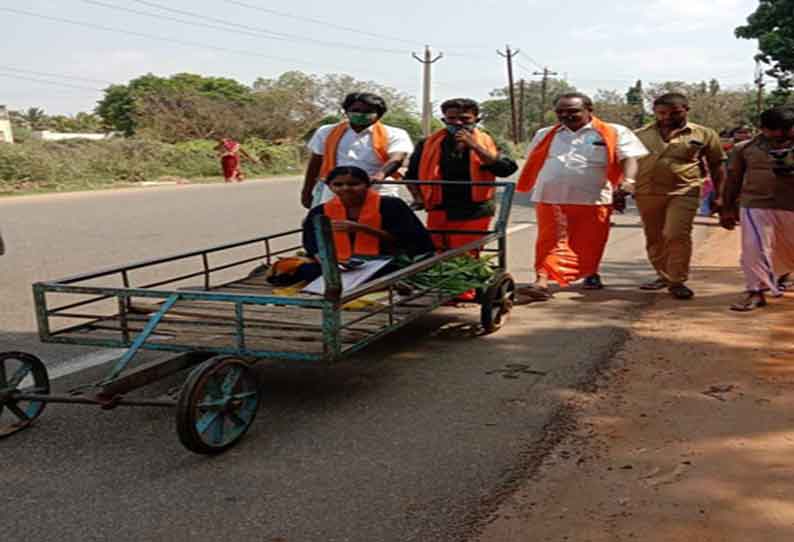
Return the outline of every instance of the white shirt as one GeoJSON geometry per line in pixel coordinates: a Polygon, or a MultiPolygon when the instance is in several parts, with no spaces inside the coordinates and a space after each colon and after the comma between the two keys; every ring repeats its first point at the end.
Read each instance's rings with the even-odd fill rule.
{"type": "MultiPolygon", "coordinates": [[[[559,129],[552,140],[548,156],[539,174],[533,190],[532,201],[556,204],[607,205],[612,203],[613,189],[606,176],[607,164],[607,152],[603,139],[590,123],[575,132],[564,126],[559,129]]],[[[639,158],[650,153],[630,129],[616,124],[609,124],[618,131],[617,153],[619,161],[630,157],[639,158]]],[[[539,130],[535,135],[530,146],[530,152],[548,134],[552,127],[547,127],[539,130]]]]}
{"type": "MultiPolygon", "coordinates": [[[[357,166],[372,175],[380,170],[384,163],[373,148],[372,139],[372,126],[357,133],[351,127],[347,130],[340,140],[337,150],[336,162],[337,166],[357,166]]],[[[387,148],[387,154],[403,152],[409,154],[413,152],[413,144],[407,132],[399,128],[384,125],[388,139],[387,148]]],[[[314,154],[321,155],[325,154],[325,144],[330,133],[336,125],[324,125],[317,129],[307,145],[308,149],[314,154]]],[[[376,190],[382,195],[399,196],[399,185],[375,185],[376,190]]],[[[331,198],[333,194],[326,186],[321,198],[324,202],[331,198]]]]}

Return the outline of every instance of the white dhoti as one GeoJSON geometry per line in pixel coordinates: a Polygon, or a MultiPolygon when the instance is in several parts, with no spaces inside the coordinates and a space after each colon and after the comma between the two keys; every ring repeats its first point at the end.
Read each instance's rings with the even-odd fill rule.
{"type": "Polygon", "coordinates": [[[747,290],[752,292],[761,291],[769,291],[773,296],[782,295],[777,283],[779,277],[794,270],[794,211],[774,209],[747,208],[741,207],[740,214],[742,241],[741,264],[745,277],[747,290]]]}

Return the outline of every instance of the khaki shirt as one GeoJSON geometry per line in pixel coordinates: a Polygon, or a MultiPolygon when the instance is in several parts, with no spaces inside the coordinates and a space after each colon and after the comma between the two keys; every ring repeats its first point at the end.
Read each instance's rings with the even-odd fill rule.
{"type": "MultiPolygon", "coordinates": [[[[731,153],[730,173],[729,175],[732,192],[736,190],[733,183],[740,183],[739,203],[742,207],[751,208],[780,209],[794,211],[794,156],[788,153],[778,161],[769,155],[769,149],[763,136],[758,136],[751,140],[737,145],[731,153]]],[[[730,190],[726,185],[726,191],[730,190]]]]}
{"type": "Polygon", "coordinates": [[[650,152],[648,156],[639,159],[636,189],[637,194],[699,196],[700,189],[704,181],[706,172],[702,162],[704,158],[710,168],[718,167],[727,158],[717,133],[712,129],[690,122],[665,143],[655,122],[635,131],[636,135],[650,152]]]}

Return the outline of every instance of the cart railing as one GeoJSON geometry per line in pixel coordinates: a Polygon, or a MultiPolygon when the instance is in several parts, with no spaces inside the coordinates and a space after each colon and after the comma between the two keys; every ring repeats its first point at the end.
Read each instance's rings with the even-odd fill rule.
{"type": "MultiPolygon", "coordinates": [[[[174,352],[203,352],[278,359],[288,361],[334,361],[342,355],[359,349],[449,300],[451,296],[443,292],[444,282],[404,295],[395,288],[402,280],[442,262],[473,250],[498,252],[500,269],[505,269],[506,230],[514,189],[513,183],[465,183],[494,185],[501,193],[499,213],[492,229],[480,231],[459,231],[483,236],[463,247],[439,254],[361,286],[350,292],[342,292],[340,271],[336,260],[330,223],[326,217],[318,216],[314,224],[326,288],[324,297],[249,294],[217,290],[236,281],[217,280],[217,276],[256,262],[272,263],[279,255],[291,254],[300,248],[300,229],[156,259],[152,259],[57,280],[37,283],[33,286],[40,338],[45,342],[88,345],[129,349],[117,361],[106,383],[120,376],[139,349],[174,352]],[[208,336],[223,336],[224,344],[181,343],[157,335],[165,325],[205,329],[208,336]],[[194,302],[213,306],[216,312],[225,311],[229,318],[209,320],[174,316],[174,307],[194,302]],[[374,309],[357,312],[340,310],[343,306],[379,290],[385,293],[388,302],[374,309]],[[193,265],[193,269],[179,269],[175,276],[138,281],[135,274],[175,263],[184,266],[193,265]],[[322,346],[317,352],[287,350],[283,343],[296,337],[301,341],[314,336],[322,346]],[[283,330],[264,349],[258,336],[271,334],[271,330],[283,330]],[[144,315],[138,306],[147,300],[156,302],[144,315]],[[177,288],[178,284],[200,278],[203,284],[177,288]],[[262,313],[265,307],[276,307],[283,316],[262,313]],[[67,303],[51,303],[53,297],[68,297],[67,303]],[[233,255],[239,248],[250,252],[242,257],[233,255]],[[107,280],[115,281],[117,285],[105,286],[107,280]],[[226,257],[224,261],[214,263],[216,257],[226,257]],[[56,328],[54,320],[66,323],[56,328]]],[[[403,182],[398,184],[441,184],[445,183],[403,182]]]]}

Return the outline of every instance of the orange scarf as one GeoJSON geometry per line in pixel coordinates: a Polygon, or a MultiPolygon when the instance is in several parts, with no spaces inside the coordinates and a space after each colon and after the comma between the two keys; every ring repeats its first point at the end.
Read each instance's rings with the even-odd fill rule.
{"type": "MultiPolygon", "coordinates": [[[[557,123],[530,153],[521,173],[516,189],[521,192],[528,192],[533,188],[548,156],[554,136],[561,129],[562,125],[557,123]]],[[[618,135],[616,129],[596,117],[592,117],[591,122],[592,126],[599,134],[605,142],[608,160],[606,174],[608,179],[613,186],[617,186],[623,178],[623,171],[617,153],[617,143],[618,135]]]]}
{"type": "MultiPolygon", "coordinates": [[[[337,124],[330,132],[326,140],[324,150],[323,159],[319,175],[320,179],[325,179],[330,172],[337,166],[337,154],[340,141],[347,131],[349,127],[349,123],[345,121],[337,124]]],[[[371,126],[372,131],[371,133],[373,150],[385,164],[389,160],[388,147],[389,138],[385,127],[379,120],[371,126]]]]}
{"type": "MultiPolygon", "coordinates": [[[[419,168],[419,179],[425,181],[432,181],[443,180],[441,169],[441,161],[442,143],[448,135],[447,129],[441,129],[426,139],[423,148],[419,168]]],[[[495,182],[495,176],[486,170],[481,169],[483,164],[482,160],[476,152],[470,151],[469,155],[471,180],[475,182],[495,182]]],[[[443,198],[442,186],[436,185],[421,187],[426,209],[430,210],[441,205],[443,198]]],[[[483,202],[493,198],[494,188],[486,186],[472,186],[471,191],[473,202],[483,202]]],[[[478,143],[492,153],[498,153],[496,145],[489,135],[479,130],[475,129],[473,133],[478,143]]]]}
{"type": "MultiPolygon", "coordinates": [[[[351,245],[350,235],[346,232],[333,232],[337,261],[348,261],[352,255],[371,256],[376,256],[380,254],[380,238],[375,235],[363,232],[353,233],[354,241],[351,245]]],[[[376,191],[369,189],[364,203],[360,212],[357,222],[376,229],[382,229],[382,217],[380,211],[380,196],[376,191]]],[[[324,215],[331,220],[348,220],[346,209],[338,195],[324,204],[324,215]]]]}

